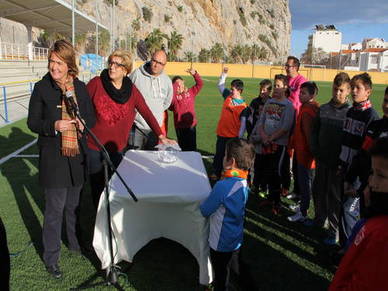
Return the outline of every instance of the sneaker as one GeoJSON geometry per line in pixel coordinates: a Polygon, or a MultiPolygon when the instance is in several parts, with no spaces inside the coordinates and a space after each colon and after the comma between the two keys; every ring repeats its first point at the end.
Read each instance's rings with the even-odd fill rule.
{"type": "Polygon", "coordinates": [[[300,208],[300,204],[292,204],[294,205],[289,205],[289,209],[295,212],[299,212],[300,208]]]}
{"type": "Polygon", "coordinates": [[[303,215],[299,210],[295,215],[289,216],[287,219],[292,222],[304,222],[306,219],[305,215],[304,217],[303,215]]]}
{"type": "Polygon", "coordinates": [[[62,274],[60,270],[58,265],[56,263],[55,265],[47,266],[46,267],[47,272],[53,277],[56,279],[60,279],[62,276],[62,274]]]}
{"type": "Polygon", "coordinates": [[[336,245],[338,243],[335,237],[331,236],[327,236],[329,237],[325,238],[323,242],[325,245],[332,246],[336,245]]]}
{"type": "Polygon", "coordinates": [[[287,197],[289,194],[289,190],[285,188],[282,188],[281,191],[281,196],[283,197],[287,197]]]}
{"type": "Polygon", "coordinates": [[[293,192],[289,193],[286,197],[288,199],[294,199],[298,198],[298,195],[293,192]]]}

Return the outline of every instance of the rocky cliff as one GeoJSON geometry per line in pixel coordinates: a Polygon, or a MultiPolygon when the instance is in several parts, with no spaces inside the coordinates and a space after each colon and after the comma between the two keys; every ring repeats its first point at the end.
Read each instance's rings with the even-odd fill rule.
{"type": "MultiPolygon", "coordinates": [[[[269,53],[267,59],[271,61],[280,62],[288,55],[290,47],[291,19],[288,0],[118,0],[113,16],[115,37],[122,40],[127,39],[128,35],[135,36],[138,40],[143,39],[154,29],[158,28],[168,35],[174,31],[183,36],[182,48],[178,51],[178,56],[183,56],[185,52],[193,51],[196,55],[203,48],[209,49],[216,43],[221,43],[226,51],[235,44],[250,45],[256,44],[260,47],[264,47],[269,53]]],[[[111,19],[112,9],[107,0],[102,1],[84,0],[81,9],[92,15],[97,15],[108,28],[112,25],[111,19]]]]}

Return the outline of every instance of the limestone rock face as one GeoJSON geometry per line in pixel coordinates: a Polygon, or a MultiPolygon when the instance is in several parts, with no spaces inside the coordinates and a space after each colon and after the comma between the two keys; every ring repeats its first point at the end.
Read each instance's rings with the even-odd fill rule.
{"type": "MultiPolygon", "coordinates": [[[[154,28],[158,28],[164,33],[169,34],[174,30],[183,36],[183,45],[177,56],[182,57],[185,52],[192,51],[196,54],[203,48],[209,49],[217,42],[221,43],[225,50],[237,44],[257,45],[266,48],[269,53],[268,61],[282,62],[288,54],[290,49],[291,17],[288,0],[118,0],[114,15],[114,30],[115,38],[125,39],[127,35],[135,35],[137,39],[144,39],[154,28]],[[140,25],[134,30],[132,24],[137,18],[140,25]],[[147,22],[145,14],[152,15],[147,22]]],[[[112,24],[111,19],[112,9],[105,1],[86,0],[80,9],[95,16],[97,4],[101,22],[110,28],[112,24]]]]}

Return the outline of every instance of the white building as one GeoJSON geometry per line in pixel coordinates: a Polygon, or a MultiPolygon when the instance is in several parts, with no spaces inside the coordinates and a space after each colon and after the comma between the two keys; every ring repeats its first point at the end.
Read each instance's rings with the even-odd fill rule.
{"type": "Polygon", "coordinates": [[[321,25],[316,25],[316,29],[312,35],[312,48],[315,49],[321,48],[324,51],[328,53],[333,52],[338,52],[341,50],[342,34],[342,33],[337,30],[334,26],[335,25],[329,25],[325,26],[321,25]]]}
{"type": "Polygon", "coordinates": [[[367,38],[363,40],[362,45],[362,49],[377,48],[385,48],[385,43],[384,39],[380,38],[367,38]]]}
{"type": "Polygon", "coordinates": [[[380,48],[369,48],[359,52],[359,70],[362,71],[371,71],[388,72],[388,49],[380,48]]]}

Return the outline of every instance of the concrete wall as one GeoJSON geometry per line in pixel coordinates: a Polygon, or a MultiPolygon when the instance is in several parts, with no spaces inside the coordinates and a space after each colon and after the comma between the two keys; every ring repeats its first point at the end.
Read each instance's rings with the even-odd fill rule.
{"type": "MultiPolygon", "coordinates": [[[[223,66],[227,66],[229,69],[228,77],[253,78],[260,78],[258,79],[268,78],[273,79],[275,75],[281,73],[285,74],[284,68],[280,66],[275,66],[257,65],[253,66],[248,64],[230,64],[208,63],[193,63],[193,67],[203,76],[219,76],[222,70],[223,66]]],[[[307,79],[315,81],[323,81],[332,82],[336,74],[344,70],[313,68],[300,68],[299,72],[307,78],[307,79]]],[[[168,62],[165,69],[168,75],[189,75],[184,71],[190,67],[190,62],[168,62]]],[[[388,73],[378,72],[367,72],[371,75],[373,83],[378,84],[388,84],[388,73]]],[[[357,71],[345,71],[350,77],[363,72],[357,71]]],[[[139,66],[144,62],[135,62],[134,69],[139,66]]]]}

